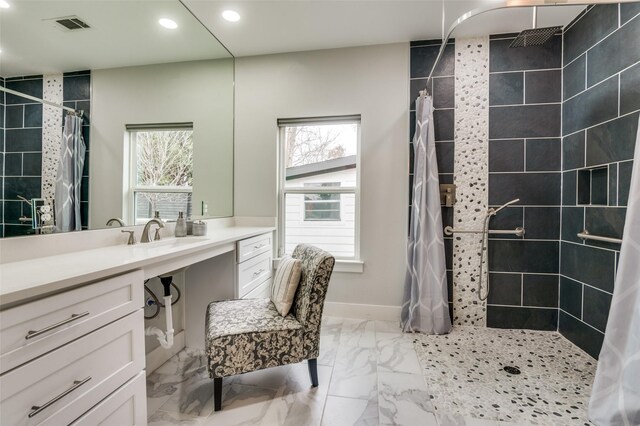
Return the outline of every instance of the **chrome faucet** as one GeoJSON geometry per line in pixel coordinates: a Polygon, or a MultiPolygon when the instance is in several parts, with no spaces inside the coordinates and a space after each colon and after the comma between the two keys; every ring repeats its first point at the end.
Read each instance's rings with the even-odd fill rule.
{"type": "Polygon", "coordinates": [[[165,227],[161,220],[153,218],[151,219],[145,224],[141,238],[141,243],[147,243],[152,241],[149,235],[150,228],[154,224],[158,225],[156,231],[154,240],[160,240],[160,236],[159,229],[165,227]]]}
{"type": "Polygon", "coordinates": [[[112,218],[107,221],[106,226],[111,226],[114,222],[118,224],[119,227],[124,227],[125,225],[124,221],[122,219],[118,218],[112,218]]]}

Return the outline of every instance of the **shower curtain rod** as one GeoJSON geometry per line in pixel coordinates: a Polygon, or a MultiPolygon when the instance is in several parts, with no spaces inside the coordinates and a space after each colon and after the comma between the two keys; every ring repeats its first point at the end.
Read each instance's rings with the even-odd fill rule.
{"type": "MultiPolygon", "coordinates": [[[[457,26],[469,19],[487,12],[503,9],[524,7],[547,6],[576,6],[583,5],[585,6],[603,4],[630,3],[638,0],[595,0],[591,1],[577,0],[503,0],[501,4],[482,7],[472,10],[462,15],[452,23],[445,37],[443,31],[443,42],[440,47],[438,54],[428,76],[425,89],[428,94],[428,87],[436,68],[444,53],[447,43],[457,26]]],[[[443,19],[443,28],[444,26],[444,17],[443,19]]]]}
{"type": "Polygon", "coordinates": [[[62,109],[80,116],[83,114],[83,110],[77,110],[73,108],[62,105],[46,100],[42,99],[10,89],[4,87],[0,87],[0,91],[1,91],[21,97],[38,102],[44,104],[62,109]]]}

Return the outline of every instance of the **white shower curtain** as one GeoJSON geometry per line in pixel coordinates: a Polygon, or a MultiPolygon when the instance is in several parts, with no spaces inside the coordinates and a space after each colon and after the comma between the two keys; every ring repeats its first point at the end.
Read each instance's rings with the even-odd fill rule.
{"type": "Polygon", "coordinates": [[[639,123],[629,197],[619,263],[611,306],[604,339],[604,344],[600,354],[589,407],[589,419],[600,426],[625,425],[640,425],[640,240],[640,121],[639,123]]]}
{"type": "Polygon", "coordinates": [[[451,321],[448,308],[447,284],[438,172],[435,145],[432,98],[424,92],[416,99],[416,128],[413,141],[414,149],[414,179],[412,191],[412,202],[409,239],[407,249],[407,271],[405,281],[401,319],[403,330],[407,332],[420,332],[430,334],[443,334],[451,331],[451,321]]]}
{"type": "Polygon", "coordinates": [[[81,185],[86,149],[82,134],[82,118],[72,114],[67,114],[65,118],[60,155],[60,159],[57,172],[55,188],[55,219],[57,232],[63,232],[81,230],[81,185]]]}

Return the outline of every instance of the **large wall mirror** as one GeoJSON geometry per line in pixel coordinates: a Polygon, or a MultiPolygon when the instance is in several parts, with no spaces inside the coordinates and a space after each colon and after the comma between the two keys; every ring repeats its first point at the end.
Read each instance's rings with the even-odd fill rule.
{"type": "Polygon", "coordinates": [[[2,170],[1,236],[8,237],[141,224],[158,214],[163,220],[175,220],[179,212],[193,218],[233,216],[233,57],[197,19],[177,0],[113,1],[109,0],[57,1],[6,0],[9,8],[0,8],[0,85],[6,90],[0,93],[0,131],[2,170]]]}

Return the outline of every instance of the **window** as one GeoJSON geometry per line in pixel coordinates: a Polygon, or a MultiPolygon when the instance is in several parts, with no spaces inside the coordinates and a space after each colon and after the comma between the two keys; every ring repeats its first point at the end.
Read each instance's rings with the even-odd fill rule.
{"type": "Polygon", "coordinates": [[[280,163],[279,251],[279,255],[290,254],[297,245],[303,243],[311,244],[327,250],[338,259],[359,259],[358,229],[359,217],[359,163],[358,159],[360,116],[349,116],[312,119],[297,119],[279,120],[280,163]]]}
{"type": "Polygon", "coordinates": [[[127,197],[125,216],[129,217],[131,223],[144,223],[158,212],[161,218],[172,220],[178,217],[178,212],[182,211],[188,218],[192,212],[193,156],[193,131],[191,122],[183,124],[127,126],[130,151],[129,189],[127,197]]]}
{"type": "MultiPolygon", "coordinates": [[[[340,213],[341,201],[340,194],[332,193],[322,193],[320,194],[305,194],[304,197],[305,202],[304,207],[304,221],[340,221],[341,219],[340,213]]],[[[341,182],[330,182],[328,183],[304,183],[304,187],[308,188],[329,187],[339,187],[341,182]]]]}

